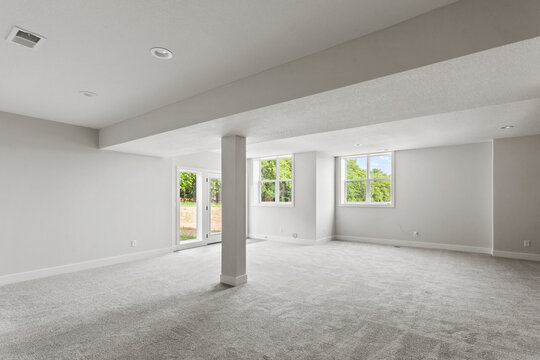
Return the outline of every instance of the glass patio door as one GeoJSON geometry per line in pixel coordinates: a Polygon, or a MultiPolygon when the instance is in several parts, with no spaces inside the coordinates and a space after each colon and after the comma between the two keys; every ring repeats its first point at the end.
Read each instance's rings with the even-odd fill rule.
{"type": "Polygon", "coordinates": [[[205,243],[205,237],[203,236],[202,205],[203,207],[202,198],[203,192],[201,191],[202,179],[202,173],[194,170],[178,170],[177,185],[177,248],[181,249],[204,245],[205,243]]]}
{"type": "Polygon", "coordinates": [[[207,212],[207,243],[215,243],[221,241],[222,221],[221,184],[221,174],[209,173],[207,178],[208,190],[208,202],[206,206],[207,212]]]}
{"type": "Polygon", "coordinates": [[[222,216],[221,199],[221,174],[199,170],[183,169],[179,168],[177,171],[177,202],[176,213],[177,225],[176,248],[180,250],[215,243],[221,241],[222,216]]]}

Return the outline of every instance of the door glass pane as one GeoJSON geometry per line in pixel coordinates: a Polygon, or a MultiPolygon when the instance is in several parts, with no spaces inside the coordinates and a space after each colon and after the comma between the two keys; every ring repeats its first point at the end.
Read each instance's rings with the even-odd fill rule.
{"type": "Polygon", "coordinates": [[[263,160],[260,162],[261,172],[261,180],[275,180],[276,178],[276,160],[263,160]]]}
{"type": "Polygon", "coordinates": [[[346,180],[353,180],[366,179],[367,171],[367,161],[366,157],[361,157],[357,158],[352,158],[346,159],[346,180]]]}
{"type": "MultiPolygon", "coordinates": [[[[290,181],[280,181],[280,192],[279,196],[280,198],[280,202],[291,202],[292,200],[292,182],[290,181]]],[[[280,171],[281,173],[281,168],[280,171]]]]}
{"type": "Polygon", "coordinates": [[[197,228],[198,224],[197,213],[197,174],[190,172],[181,172],[180,175],[179,191],[180,201],[180,217],[179,221],[180,225],[180,241],[192,240],[197,238],[197,228]]]}
{"type": "Polygon", "coordinates": [[[222,221],[221,186],[221,179],[215,178],[210,178],[209,185],[210,183],[210,233],[221,233],[222,229],[222,221]]]}
{"type": "Polygon", "coordinates": [[[354,181],[352,182],[346,182],[346,196],[347,202],[366,202],[366,181],[354,181]]]}
{"type": "Polygon", "coordinates": [[[371,181],[370,186],[371,202],[391,202],[391,180],[377,180],[375,181],[371,181]]]}
{"type": "Polygon", "coordinates": [[[392,172],[392,166],[391,155],[378,155],[370,157],[370,178],[391,178],[392,172]]]}
{"type": "Polygon", "coordinates": [[[261,202],[275,202],[275,182],[262,182],[261,185],[261,202]]]}
{"type": "Polygon", "coordinates": [[[282,180],[292,179],[292,159],[290,158],[281,158],[283,159],[279,159],[279,178],[282,180]]]}

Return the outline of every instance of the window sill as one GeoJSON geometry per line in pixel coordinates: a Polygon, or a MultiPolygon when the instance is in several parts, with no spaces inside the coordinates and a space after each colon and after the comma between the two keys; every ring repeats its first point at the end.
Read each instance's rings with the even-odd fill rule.
{"type": "Polygon", "coordinates": [[[358,204],[349,203],[347,204],[340,204],[336,205],[339,207],[343,207],[362,208],[395,208],[395,204],[393,203],[385,203],[381,204],[369,203],[362,204],[358,203],[358,204]]]}
{"type": "Polygon", "coordinates": [[[294,207],[294,204],[292,203],[257,203],[252,205],[252,206],[259,207],[294,207]]]}

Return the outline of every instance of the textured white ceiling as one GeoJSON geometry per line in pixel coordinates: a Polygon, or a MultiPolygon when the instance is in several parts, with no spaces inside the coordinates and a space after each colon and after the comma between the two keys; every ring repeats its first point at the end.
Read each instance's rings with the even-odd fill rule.
{"type": "MultiPolygon", "coordinates": [[[[355,128],[300,136],[247,145],[248,158],[253,158],[311,151],[318,151],[338,156],[413,149],[490,141],[493,139],[540,134],[540,99],[535,99],[517,102],[449,113],[383,123],[355,128]],[[502,130],[501,126],[514,125],[512,129],[502,130]]],[[[215,163],[219,164],[219,149],[211,152],[203,152],[181,156],[181,164],[197,164],[200,160],[208,164],[215,163]]]]}
{"type": "Polygon", "coordinates": [[[113,0],[32,0],[2,0],[0,12],[0,36],[5,37],[14,24],[45,36],[48,41],[38,50],[30,50],[0,39],[0,110],[57,121],[98,128],[135,116],[258,72],[381,29],[455,1],[451,0],[273,0],[113,0]],[[173,60],[163,62],[150,56],[149,49],[154,46],[168,47],[176,54],[173,60]],[[89,98],[79,95],[80,89],[98,93],[97,97],[89,98]]]}
{"type": "Polygon", "coordinates": [[[398,149],[487,140],[495,137],[526,135],[540,132],[540,113],[536,101],[540,96],[540,37],[366,82],[185,128],[113,146],[113,150],[160,156],[173,156],[220,148],[220,137],[226,134],[238,134],[248,136],[250,155],[317,150],[336,154],[359,150],[352,147],[355,142],[368,144],[362,151],[378,151],[377,147],[398,149]],[[499,132],[498,128],[507,122],[520,124],[513,131],[499,132]],[[342,132],[335,130],[354,129],[342,132]]]}
{"type": "Polygon", "coordinates": [[[540,98],[512,103],[442,114],[384,123],[355,128],[302,136],[248,145],[248,157],[257,157],[309,151],[320,151],[337,156],[394,150],[400,150],[469,143],[481,142],[499,138],[540,134],[540,98]],[[503,130],[499,129],[506,125],[514,125],[513,129],[503,130]]]}

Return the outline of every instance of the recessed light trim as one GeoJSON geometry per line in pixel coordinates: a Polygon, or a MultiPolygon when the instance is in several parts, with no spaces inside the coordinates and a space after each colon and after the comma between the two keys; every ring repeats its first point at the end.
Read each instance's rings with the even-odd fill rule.
{"type": "Polygon", "coordinates": [[[165,48],[159,47],[153,47],[150,51],[151,54],[155,57],[159,59],[165,60],[173,58],[173,53],[169,50],[165,48]]]}
{"type": "Polygon", "coordinates": [[[90,91],[80,91],[79,93],[84,96],[87,97],[92,97],[97,96],[97,93],[90,91]]]}
{"type": "Polygon", "coordinates": [[[508,125],[500,127],[500,129],[505,130],[514,128],[514,126],[512,125],[508,125]]]}

